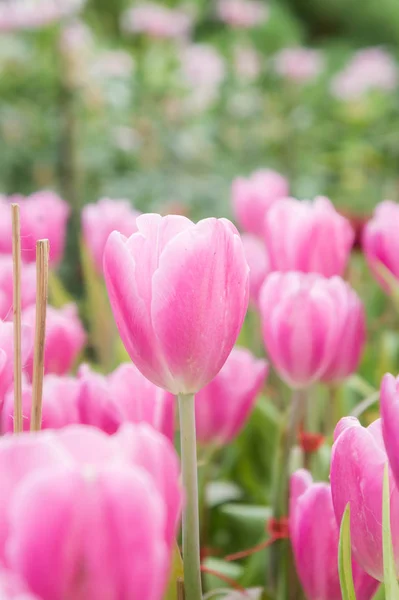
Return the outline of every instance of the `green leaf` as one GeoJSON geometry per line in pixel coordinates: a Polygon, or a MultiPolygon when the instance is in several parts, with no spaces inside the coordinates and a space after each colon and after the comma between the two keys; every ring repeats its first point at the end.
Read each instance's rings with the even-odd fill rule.
{"type": "Polygon", "coordinates": [[[245,523],[254,522],[262,526],[272,517],[272,509],[266,506],[252,505],[241,504],[235,503],[229,504],[224,505],[221,509],[222,513],[232,518],[245,523]]]}
{"type": "Polygon", "coordinates": [[[228,481],[216,481],[214,482],[210,482],[206,487],[206,502],[208,507],[213,508],[219,505],[238,500],[242,497],[243,493],[240,487],[233,483],[228,481]]]}
{"type": "Polygon", "coordinates": [[[49,273],[49,295],[50,301],[53,306],[57,308],[61,308],[65,305],[71,303],[76,301],[69,293],[65,288],[62,282],[58,276],[51,270],[49,273]]]}
{"type": "Polygon", "coordinates": [[[183,563],[182,559],[177,543],[175,543],[173,554],[173,557],[169,583],[164,600],[177,600],[177,582],[179,578],[184,579],[183,570],[183,563]]]}
{"type": "Polygon", "coordinates": [[[341,523],[338,555],[339,573],[342,597],[342,600],[356,600],[352,571],[351,549],[350,530],[350,504],[348,503],[345,510],[341,523]]]}
{"type": "Polygon", "coordinates": [[[390,520],[390,496],[389,485],[388,464],[386,464],[384,470],[383,493],[383,546],[384,580],[386,600],[399,600],[399,588],[396,576],[395,562],[394,559],[392,542],[390,520]]]}

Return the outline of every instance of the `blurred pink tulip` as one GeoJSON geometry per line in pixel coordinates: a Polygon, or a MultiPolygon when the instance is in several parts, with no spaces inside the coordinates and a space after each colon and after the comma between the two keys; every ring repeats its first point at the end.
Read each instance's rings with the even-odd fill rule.
{"type": "Polygon", "coordinates": [[[281,175],[275,171],[262,169],[254,172],[249,178],[238,177],[234,180],[232,186],[232,200],[235,217],[239,225],[244,231],[257,235],[262,236],[264,231],[264,221],[266,213],[275,202],[288,195],[289,191],[289,185],[287,180],[281,175]]]}
{"type": "Polygon", "coordinates": [[[70,211],[67,203],[54,193],[49,191],[41,191],[26,197],[20,196],[0,197],[0,252],[12,254],[11,203],[18,203],[20,207],[22,259],[26,262],[35,262],[37,240],[48,238],[50,243],[50,266],[57,266],[63,256],[65,243],[67,223],[70,211]]]}
{"type": "Polygon", "coordinates": [[[27,589],[23,583],[20,578],[10,571],[4,569],[0,569],[0,596],[1,600],[40,600],[37,596],[33,596],[27,589]]]}
{"type": "MultiPolygon", "coordinates": [[[[13,316],[13,262],[12,255],[0,255],[0,319],[7,320],[12,320],[13,316]]],[[[23,308],[35,303],[36,295],[36,268],[34,264],[23,264],[21,272],[21,304],[23,308]]]]}
{"type": "MultiPolygon", "coordinates": [[[[48,306],[47,313],[45,345],[44,366],[45,373],[53,373],[59,375],[63,375],[69,372],[73,366],[86,341],[86,335],[78,315],[77,306],[73,304],[69,304],[60,309],[48,306]]],[[[36,313],[35,306],[30,306],[22,312],[22,322],[34,328],[35,326],[36,313]]],[[[26,366],[26,371],[32,379],[33,367],[33,362],[29,361],[26,366]]]]}
{"type": "Polygon", "coordinates": [[[91,371],[89,367],[85,365],[80,368],[79,373],[80,389],[78,399],[79,423],[94,425],[102,429],[107,433],[114,433],[124,421],[135,423],[146,422],[172,440],[174,435],[174,397],[148,381],[132,363],[120,365],[114,372],[106,376],[91,371]]]}
{"type": "Polygon", "coordinates": [[[324,197],[317,197],[313,202],[307,201],[299,201],[293,198],[289,198],[279,201],[267,212],[264,224],[264,241],[269,254],[271,269],[278,271],[299,271],[320,273],[327,277],[335,275],[342,275],[348,261],[354,238],[354,233],[349,222],[336,211],[330,201],[324,197]]]}
{"type": "Polygon", "coordinates": [[[137,231],[136,219],[139,214],[131,205],[129,201],[125,200],[112,200],[107,198],[103,198],[94,204],[89,204],[84,207],[82,211],[82,225],[84,242],[90,253],[91,257],[98,272],[102,274],[103,266],[103,255],[105,246],[110,233],[115,230],[119,231],[124,235],[129,236],[137,231]]]}
{"type": "Polygon", "coordinates": [[[242,234],[241,238],[244,246],[245,255],[249,266],[250,272],[249,276],[250,284],[250,299],[254,306],[258,305],[260,290],[266,278],[270,271],[268,256],[263,241],[251,234],[242,234]]]}
{"type": "Polygon", "coordinates": [[[147,35],[152,38],[165,38],[177,39],[187,37],[192,27],[192,19],[186,12],[151,2],[144,2],[129,9],[123,16],[122,26],[127,32],[134,33],[142,33],[147,35]]]}
{"type": "Polygon", "coordinates": [[[299,48],[286,48],[280,51],[274,58],[274,66],[277,74],[287,79],[297,83],[306,83],[316,78],[322,71],[324,64],[323,58],[321,54],[318,50],[297,47],[299,48]]]}
{"type": "Polygon", "coordinates": [[[137,217],[138,232],[127,238],[115,231],[109,236],[104,255],[104,272],[111,304],[120,334],[132,361],[149,380],[172,393],[195,393],[209,383],[218,373],[228,357],[240,331],[248,305],[249,285],[249,271],[240,237],[232,224],[225,219],[205,219],[196,224],[184,217],[149,214],[137,217]]]}
{"type": "Polygon", "coordinates": [[[385,279],[381,269],[386,270],[399,285],[399,242],[396,232],[396,223],[399,217],[399,204],[392,201],[386,200],[378,205],[375,210],[373,218],[367,223],[363,231],[362,247],[369,266],[374,276],[386,292],[392,292],[390,283],[385,279]]]}
{"type": "MultiPolygon", "coordinates": [[[[382,522],[382,490],[384,469],[387,462],[387,456],[382,435],[381,419],[374,422],[367,428],[363,428],[355,417],[344,417],[338,424],[334,433],[335,441],[332,454],[330,478],[334,508],[338,523],[340,523],[347,504],[350,501],[351,511],[351,539],[354,558],[367,573],[379,581],[383,581],[382,522]]],[[[389,469],[391,525],[396,570],[399,574],[399,539],[396,533],[399,529],[399,492],[391,470],[389,469]]]]}
{"type": "MultiPolygon", "coordinates": [[[[308,600],[341,600],[341,593],[338,569],[338,558],[339,528],[336,520],[332,501],[330,484],[324,483],[313,483],[311,474],[303,469],[296,472],[291,476],[290,487],[290,508],[289,521],[290,535],[297,571],[308,600]]],[[[370,600],[374,595],[380,583],[368,575],[352,560],[353,576],[357,600],[370,600]]]]}
{"type": "Polygon", "coordinates": [[[202,444],[224,445],[232,441],[239,433],[248,418],[267,376],[268,366],[265,360],[255,358],[248,349],[235,347],[232,351],[226,362],[214,380],[210,383],[197,394],[195,400],[196,429],[198,441],[202,444]]]}
{"type": "Polygon", "coordinates": [[[342,284],[335,287],[335,291],[340,308],[339,312],[336,313],[336,326],[340,332],[340,340],[338,343],[338,348],[322,377],[323,382],[341,381],[356,371],[363,351],[366,339],[366,325],[364,308],[361,300],[349,284],[342,282],[342,284]]]}
{"type": "Polygon", "coordinates": [[[399,490],[399,440],[398,436],[399,414],[399,379],[390,374],[385,374],[381,383],[380,404],[382,429],[386,451],[389,459],[391,468],[395,478],[399,490]]]}
{"type": "Polygon", "coordinates": [[[362,49],[355,53],[347,65],[332,79],[331,86],[331,91],[333,95],[342,100],[347,101],[358,100],[363,96],[373,90],[378,90],[386,92],[394,89],[398,86],[399,76],[398,67],[393,57],[382,48],[374,47],[362,49]]]}
{"type": "MultiPolygon", "coordinates": [[[[43,382],[42,415],[41,429],[58,429],[66,426],[66,425],[79,423],[77,404],[79,389],[79,382],[71,377],[51,375],[45,375],[43,382]]],[[[14,390],[10,389],[5,397],[4,405],[1,410],[1,433],[13,433],[14,421],[14,390]]],[[[30,422],[32,402],[32,385],[24,381],[22,391],[23,430],[29,431],[30,427],[30,422]]]]}
{"type": "Polygon", "coordinates": [[[306,274],[298,272],[284,273],[275,272],[268,276],[261,290],[259,304],[262,321],[262,328],[265,347],[274,367],[282,379],[293,388],[307,387],[315,381],[320,380],[334,362],[344,371],[336,352],[343,350],[339,346],[342,334],[342,320],[347,317],[347,285],[339,276],[328,279],[316,274],[306,274]]]}
{"type": "Polygon", "coordinates": [[[267,6],[263,3],[256,0],[218,0],[217,5],[217,12],[220,20],[235,28],[249,28],[264,22],[268,19],[269,13],[267,6]]]}
{"type": "Polygon", "coordinates": [[[108,436],[92,428],[81,426],[70,427],[59,431],[3,437],[0,443],[0,553],[6,566],[26,582],[30,590],[44,600],[117,600],[136,597],[145,600],[162,600],[170,564],[172,540],[175,536],[182,500],[177,456],[170,442],[148,426],[126,425],[114,436],[108,436]]]}
{"type": "MultiPolygon", "coordinates": [[[[5,322],[0,320],[0,408],[3,404],[5,394],[13,383],[14,373],[13,374],[14,364],[14,358],[13,325],[11,322],[5,322]]],[[[33,348],[33,331],[31,327],[23,325],[21,333],[21,357],[23,369],[31,356],[33,348]]]]}

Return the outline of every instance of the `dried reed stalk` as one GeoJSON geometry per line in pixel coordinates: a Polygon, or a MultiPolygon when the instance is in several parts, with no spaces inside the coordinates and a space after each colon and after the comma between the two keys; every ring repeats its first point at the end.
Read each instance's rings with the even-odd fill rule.
{"type": "Polygon", "coordinates": [[[185,594],[184,583],[183,579],[179,578],[177,581],[177,600],[185,600],[185,594]]]}
{"type": "Polygon", "coordinates": [[[46,315],[48,292],[48,274],[49,252],[49,240],[39,240],[36,244],[36,282],[37,287],[36,292],[36,315],[35,334],[34,351],[33,374],[32,408],[31,415],[31,431],[37,431],[41,429],[42,411],[42,401],[44,366],[44,351],[46,320],[46,315]]]}

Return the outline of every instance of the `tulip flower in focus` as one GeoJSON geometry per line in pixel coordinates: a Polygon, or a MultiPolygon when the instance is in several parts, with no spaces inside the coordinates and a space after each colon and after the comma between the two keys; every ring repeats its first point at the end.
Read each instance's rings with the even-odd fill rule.
{"type": "MultiPolygon", "coordinates": [[[[7,320],[12,320],[13,316],[13,261],[11,255],[0,255],[0,319],[7,320]]],[[[21,271],[21,305],[23,309],[30,305],[35,303],[36,295],[36,268],[34,264],[23,264],[21,271]]]]}
{"type": "Polygon", "coordinates": [[[339,346],[342,334],[341,318],[347,318],[347,285],[339,276],[328,279],[316,274],[307,274],[298,272],[284,273],[275,272],[268,276],[261,290],[259,304],[262,322],[262,330],[265,347],[273,365],[281,378],[293,388],[305,388],[315,381],[320,380],[335,360],[338,369],[339,360],[336,353],[342,350],[339,346]]]}
{"type": "MultiPolygon", "coordinates": [[[[79,354],[82,350],[86,342],[86,335],[78,315],[77,306],[73,304],[69,304],[60,309],[48,306],[47,310],[44,365],[45,373],[53,373],[59,375],[67,374],[73,366],[79,354]]],[[[30,306],[22,312],[22,321],[34,329],[35,325],[36,313],[35,306],[30,306]]],[[[26,366],[27,373],[32,379],[33,367],[33,362],[29,361],[26,366]]]]}
{"type": "Polygon", "coordinates": [[[137,231],[136,219],[139,214],[131,205],[128,200],[112,200],[107,198],[103,198],[94,204],[89,204],[84,207],[82,211],[82,226],[84,242],[89,252],[97,271],[102,274],[103,266],[103,259],[104,249],[108,238],[111,232],[117,230],[128,237],[137,231]]]}
{"type": "MultiPolygon", "coordinates": [[[[52,375],[44,375],[43,384],[42,411],[42,416],[41,429],[58,429],[71,424],[79,423],[77,403],[80,385],[78,381],[71,377],[52,375]]],[[[14,390],[11,388],[5,396],[5,400],[0,413],[0,429],[1,433],[12,433],[14,428],[14,390]]],[[[22,388],[22,399],[23,431],[29,431],[32,406],[32,385],[24,381],[22,388]]]]}
{"type": "MultiPolygon", "coordinates": [[[[341,600],[341,593],[338,569],[338,558],[339,528],[336,520],[332,502],[330,485],[326,483],[313,483],[311,474],[307,471],[302,469],[292,474],[290,482],[290,509],[289,520],[290,536],[295,560],[295,564],[301,584],[306,594],[307,600],[341,600]]],[[[379,582],[368,575],[352,560],[353,577],[357,600],[370,600],[376,592],[379,582]]]]}
{"type": "Polygon", "coordinates": [[[54,193],[49,191],[41,191],[26,197],[20,196],[0,197],[0,253],[12,254],[11,216],[10,203],[18,203],[20,207],[22,259],[26,262],[36,262],[36,241],[42,239],[49,239],[50,245],[50,266],[56,267],[63,257],[66,235],[66,228],[70,210],[67,203],[54,193]]]}
{"type": "Polygon", "coordinates": [[[138,232],[127,238],[115,231],[108,239],[104,255],[104,272],[112,308],[121,337],[134,364],[153,383],[173,393],[195,393],[209,383],[218,373],[228,357],[240,331],[248,305],[249,271],[240,237],[234,226],[225,219],[206,219],[195,224],[185,217],[148,214],[137,217],[138,232]]]}
{"type": "Polygon", "coordinates": [[[386,292],[392,292],[392,287],[391,283],[384,275],[385,271],[394,284],[399,281],[399,245],[398,238],[396,234],[396,224],[399,218],[399,204],[388,200],[381,203],[376,207],[373,218],[367,223],[364,229],[362,242],[363,250],[370,268],[374,276],[386,292]]]}
{"type": "Polygon", "coordinates": [[[89,427],[75,426],[60,431],[4,437],[0,442],[0,484],[3,492],[0,501],[0,554],[7,568],[27,584],[28,589],[42,600],[117,600],[136,597],[145,600],[162,600],[167,581],[171,556],[171,537],[175,536],[181,501],[177,458],[174,449],[166,439],[147,427],[129,425],[112,438],[89,427]]]}
{"type": "Polygon", "coordinates": [[[266,169],[262,169],[254,172],[249,178],[238,177],[234,180],[232,186],[232,201],[235,217],[240,227],[246,232],[254,234],[259,236],[263,236],[265,215],[272,205],[278,200],[287,196],[289,192],[289,185],[287,180],[280,174],[275,171],[266,169]]]}
{"type": "Polygon", "coordinates": [[[327,277],[335,275],[343,275],[348,261],[354,238],[354,233],[348,221],[337,212],[329,200],[324,197],[317,197],[313,202],[307,201],[300,201],[293,198],[287,198],[273,205],[267,213],[264,222],[264,241],[269,255],[271,269],[277,271],[298,271],[319,273],[327,277]]]}
{"type": "Polygon", "coordinates": [[[0,569],[0,598],[3,600],[40,600],[38,597],[28,592],[27,588],[17,576],[13,573],[4,569],[0,569]]]}
{"type": "Polygon", "coordinates": [[[232,351],[225,364],[213,381],[212,381],[195,396],[195,408],[197,435],[197,440],[202,444],[222,445],[231,442],[238,434],[244,425],[255,403],[257,397],[265,381],[268,371],[268,366],[265,360],[255,358],[247,349],[235,347],[232,351]]]}
{"type": "Polygon", "coordinates": [[[153,384],[144,377],[133,364],[121,364],[115,371],[107,376],[101,375],[90,370],[88,366],[84,365],[79,369],[78,419],[80,423],[96,426],[108,433],[114,433],[122,423],[127,422],[137,423],[146,422],[172,440],[174,435],[174,399],[172,395],[153,384]]]}
{"type": "Polygon", "coordinates": [[[266,278],[270,271],[269,261],[265,246],[262,240],[255,236],[250,234],[242,234],[241,238],[244,246],[245,255],[250,269],[249,279],[250,283],[250,299],[254,307],[258,305],[260,290],[266,278]]]}
{"type": "Polygon", "coordinates": [[[389,459],[390,465],[398,487],[399,489],[399,442],[398,438],[399,412],[399,378],[387,373],[383,378],[381,386],[380,403],[382,429],[386,451],[389,459]]]}
{"type": "MultiPolygon", "coordinates": [[[[383,580],[382,520],[383,476],[388,457],[383,442],[381,418],[374,422],[367,428],[362,427],[355,417],[344,417],[337,425],[334,435],[335,440],[332,453],[330,477],[334,509],[338,523],[340,523],[348,501],[351,507],[350,519],[351,539],[353,555],[358,564],[370,575],[379,581],[383,580]]],[[[399,530],[399,492],[391,469],[389,469],[390,501],[390,513],[394,558],[396,566],[396,573],[399,574],[399,538],[397,534],[399,530]]]]}
{"type": "MultiPolygon", "coordinates": [[[[9,322],[0,321],[0,407],[2,404],[6,393],[12,384],[14,377],[14,357],[13,350],[14,346],[13,337],[13,324],[9,322]]],[[[23,326],[21,333],[21,360],[24,369],[27,362],[31,357],[33,348],[33,332],[32,328],[28,326],[23,326]]]]}

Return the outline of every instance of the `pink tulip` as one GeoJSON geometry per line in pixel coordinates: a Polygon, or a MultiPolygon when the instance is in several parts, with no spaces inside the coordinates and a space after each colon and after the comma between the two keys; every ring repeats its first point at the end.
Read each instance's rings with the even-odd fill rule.
{"type": "Polygon", "coordinates": [[[281,271],[297,271],[321,273],[327,277],[335,275],[342,275],[348,261],[354,238],[354,233],[349,223],[345,218],[338,214],[329,200],[323,197],[317,197],[313,202],[307,201],[299,201],[293,198],[284,199],[277,203],[267,212],[264,224],[264,238],[269,257],[272,270],[281,271]]]}
{"type": "MultiPolygon", "coordinates": [[[[347,504],[350,501],[351,511],[351,539],[354,558],[367,573],[379,581],[383,581],[382,526],[382,490],[384,469],[387,462],[387,456],[382,436],[382,428],[380,418],[367,428],[363,428],[355,417],[346,417],[338,423],[334,434],[335,440],[332,455],[330,476],[334,509],[338,523],[340,523],[347,504]]],[[[393,545],[397,573],[399,573],[399,540],[396,533],[399,527],[399,492],[391,470],[389,469],[390,491],[391,528],[393,534],[393,545]]]]}
{"type": "Polygon", "coordinates": [[[397,486],[399,487],[399,449],[398,430],[396,427],[399,423],[399,378],[387,373],[383,378],[381,386],[380,401],[380,405],[383,437],[386,450],[390,463],[391,468],[396,481],[397,486]]]}
{"type": "Polygon", "coordinates": [[[217,10],[220,20],[233,27],[238,28],[250,28],[266,21],[269,15],[268,9],[263,3],[256,0],[218,0],[217,6],[217,10]]]}
{"type": "Polygon", "coordinates": [[[305,83],[314,79],[319,75],[323,68],[323,58],[320,52],[317,50],[305,48],[283,48],[274,58],[274,64],[276,73],[281,76],[296,83],[305,83]]]}
{"type": "Polygon", "coordinates": [[[232,202],[236,220],[242,229],[247,232],[262,236],[264,231],[264,221],[266,213],[275,202],[288,195],[289,191],[289,185],[287,180],[281,175],[275,171],[262,169],[254,172],[249,178],[238,177],[234,180],[232,186],[232,202]]]}
{"type": "Polygon", "coordinates": [[[125,200],[112,200],[104,197],[95,204],[89,204],[84,207],[82,211],[82,224],[84,241],[90,253],[91,257],[98,272],[102,274],[103,266],[103,259],[104,249],[108,238],[111,232],[115,230],[119,231],[124,235],[129,236],[137,231],[136,218],[140,213],[133,209],[129,201],[125,200]]]}
{"type": "Polygon", "coordinates": [[[145,600],[162,600],[169,569],[172,541],[175,536],[181,505],[181,494],[177,456],[170,442],[149,427],[129,425],[123,427],[115,437],[84,426],[69,427],[59,431],[4,437],[0,442],[0,553],[7,567],[26,582],[30,590],[44,600],[118,600],[122,598],[139,598],[145,600]]]}
{"type": "Polygon", "coordinates": [[[238,434],[244,425],[254,405],[258,395],[265,381],[268,371],[268,366],[265,360],[257,359],[246,349],[237,347],[233,349],[225,364],[214,380],[210,383],[197,394],[195,400],[196,429],[198,441],[203,444],[223,445],[232,441],[238,434]]]}
{"type": "Polygon", "coordinates": [[[114,372],[107,376],[92,372],[86,364],[79,371],[80,388],[78,399],[79,422],[99,427],[107,433],[114,433],[124,421],[135,423],[146,422],[172,440],[174,435],[174,397],[170,394],[159,388],[146,379],[132,363],[120,365],[114,372]]]}
{"type": "Polygon", "coordinates": [[[284,273],[274,272],[268,276],[261,290],[259,304],[261,314],[264,343],[274,367],[282,379],[293,388],[306,387],[323,377],[330,365],[340,367],[340,372],[345,370],[336,354],[343,349],[338,345],[343,335],[341,322],[347,317],[347,299],[348,293],[345,282],[339,276],[328,279],[316,274],[306,274],[298,272],[284,273]]]}
{"type": "Polygon", "coordinates": [[[62,259],[65,243],[67,222],[69,214],[69,208],[65,201],[51,191],[40,191],[28,197],[18,196],[4,197],[0,198],[0,253],[12,253],[12,245],[11,214],[10,204],[14,202],[20,204],[22,259],[27,262],[34,262],[36,254],[36,241],[45,238],[49,239],[50,245],[50,264],[55,267],[62,259]]]}
{"type": "Polygon", "coordinates": [[[356,371],[363,351],[366,339],[366,328],[365,315],[363,305],[360,299],[353,289],[346,283],[343,282],[334,289],[343,312],[337,313],[337,320],[336,325],[340,330],[340,340],[338,343],[338,349],[323,375],[321,379],[325,382],[339,381],[347,377],[356,371]]]}
{"type": "MultiPolygon", "coordinates": [[[[69,304],[60,309],[56,309],[48,305],[47,312],[44,365],[45,373],[53,373],[59,375],[67,374],[73,366],[86,341],[86,335],[81,322],[78,316],[77,307],[73,304],[69,304]]],[[[34,328],[36,315],[35,306],[31,306],[23,311],[22,319],[24,323],[34,328]]],[[[33,367],[33,362],[29,361],[26,369],[28,374],[32,379],[33,367]]]]}
{"type": "Polygon", "coordinates": [[[10,571],[1,568],[0,573],[0,596],[1,600],[40,600],[27,591],[27,589],[20,579],[15,574],[10,571]]]}
{"type": "MultiPolygon", "coordinates": [[[[58,429],[67,425],[80,422],[77,407],[77,401],[80,387],[79,382],[75,379],[70,377],[51,375],[45,375],[43,383],[42,414],[42,418],[41,429],[58,429]]],[[[14,425],[14,390],[10,389],[5,398],[4,404],[1,410],[0,419],[1,424],[0,429],[2,433],[12,432],[14,425]]],[[[24,382],[22,390],[23,426],[24,431],[29,431],[32,403],[32,387],[30,383],[24,382]]]]}
{"type": "Polygon", "coordinates": [[[242,243],[234,226],[225,219],[205,219],[195,225],[186,217],[150,215],[138,216],[137,223],[139,231],[127,239],[116,231],[110,235],[104,254],[104,272],[111,303],[118,328],[129,355],[144,376],[157,385],[173,393],[194,393],[201,389],[215,377],[225,362],[237,338],[247,310],[249,290],[249,269],[245,259],[242,243]]]}
{"type": "MultiPolygon", "coordinates": [[[[3,404],[5,394],[13,382],[14,357],[13,326],[12,322],[5,322],[0,320],[0,408],[3,404]]],[[[21,357],[23,369],[31,356],[33,347],[33,330],[28,326],[23,326],[21,333],[21,357]]]]}
{"type": "MultiPolygon", "coordinates": [[[[313,483],[311,474],[307,471],[302,469],[292,475],[290,483],[290,507],[289,524],[291,541],[298,575],[308,600],[341,600],[341,593],[338,569],[338,558],[339,528],[335,518],[330,485],[326,483],[313,483]]],[[[357,600],[370,600],[374,595],[380,583],[368,575],[352,560],[353,575],[357,600]]]]}
{"type": "Polygon", "coordinates": [[[388,275],[399,282],[399,245],[395,227],[396,221],[399,217],[399,204],[386,200],[378,205],[371,220],[366,225],[363,232],[362,246],[369,266],[374,276],[387,293],[392,292],[391,285],[387,282],[381,269],[388,271],[388,275]]]}
{"type": "MultiPolygon", "coordinates": [[[[12,320],[13,316],[13,261],[11,255],[0,255],[0,318],[4,320],[12,320]]],[[[23,308],[35,303],[36,295],[36,268],[34,264],[23,264],[21,272],[21,303],[23,308]]]]}
{"type": "Polygon", "coordinates": [[[174,9],[151,2],[146,2],[129,9],[123,16],[123,26],[126,31],[132,33],[142,33],[147,35],[152,38],[165,39],[177,39],[187,37],[192,27],[192,20],[190,16],[182,10],[174,9]]]}
{"type": "Polygon", "coordinates": [[[241,237],[244,248],[246,259],[248,263],[250,271],[249,279],[250,283],[250,299],[254,306],[258,306],[260,290],[266,278],[270,271],[269,264],[269,259],[263,242],[255,236],[250,234],[243,234],[241,237]]]}

